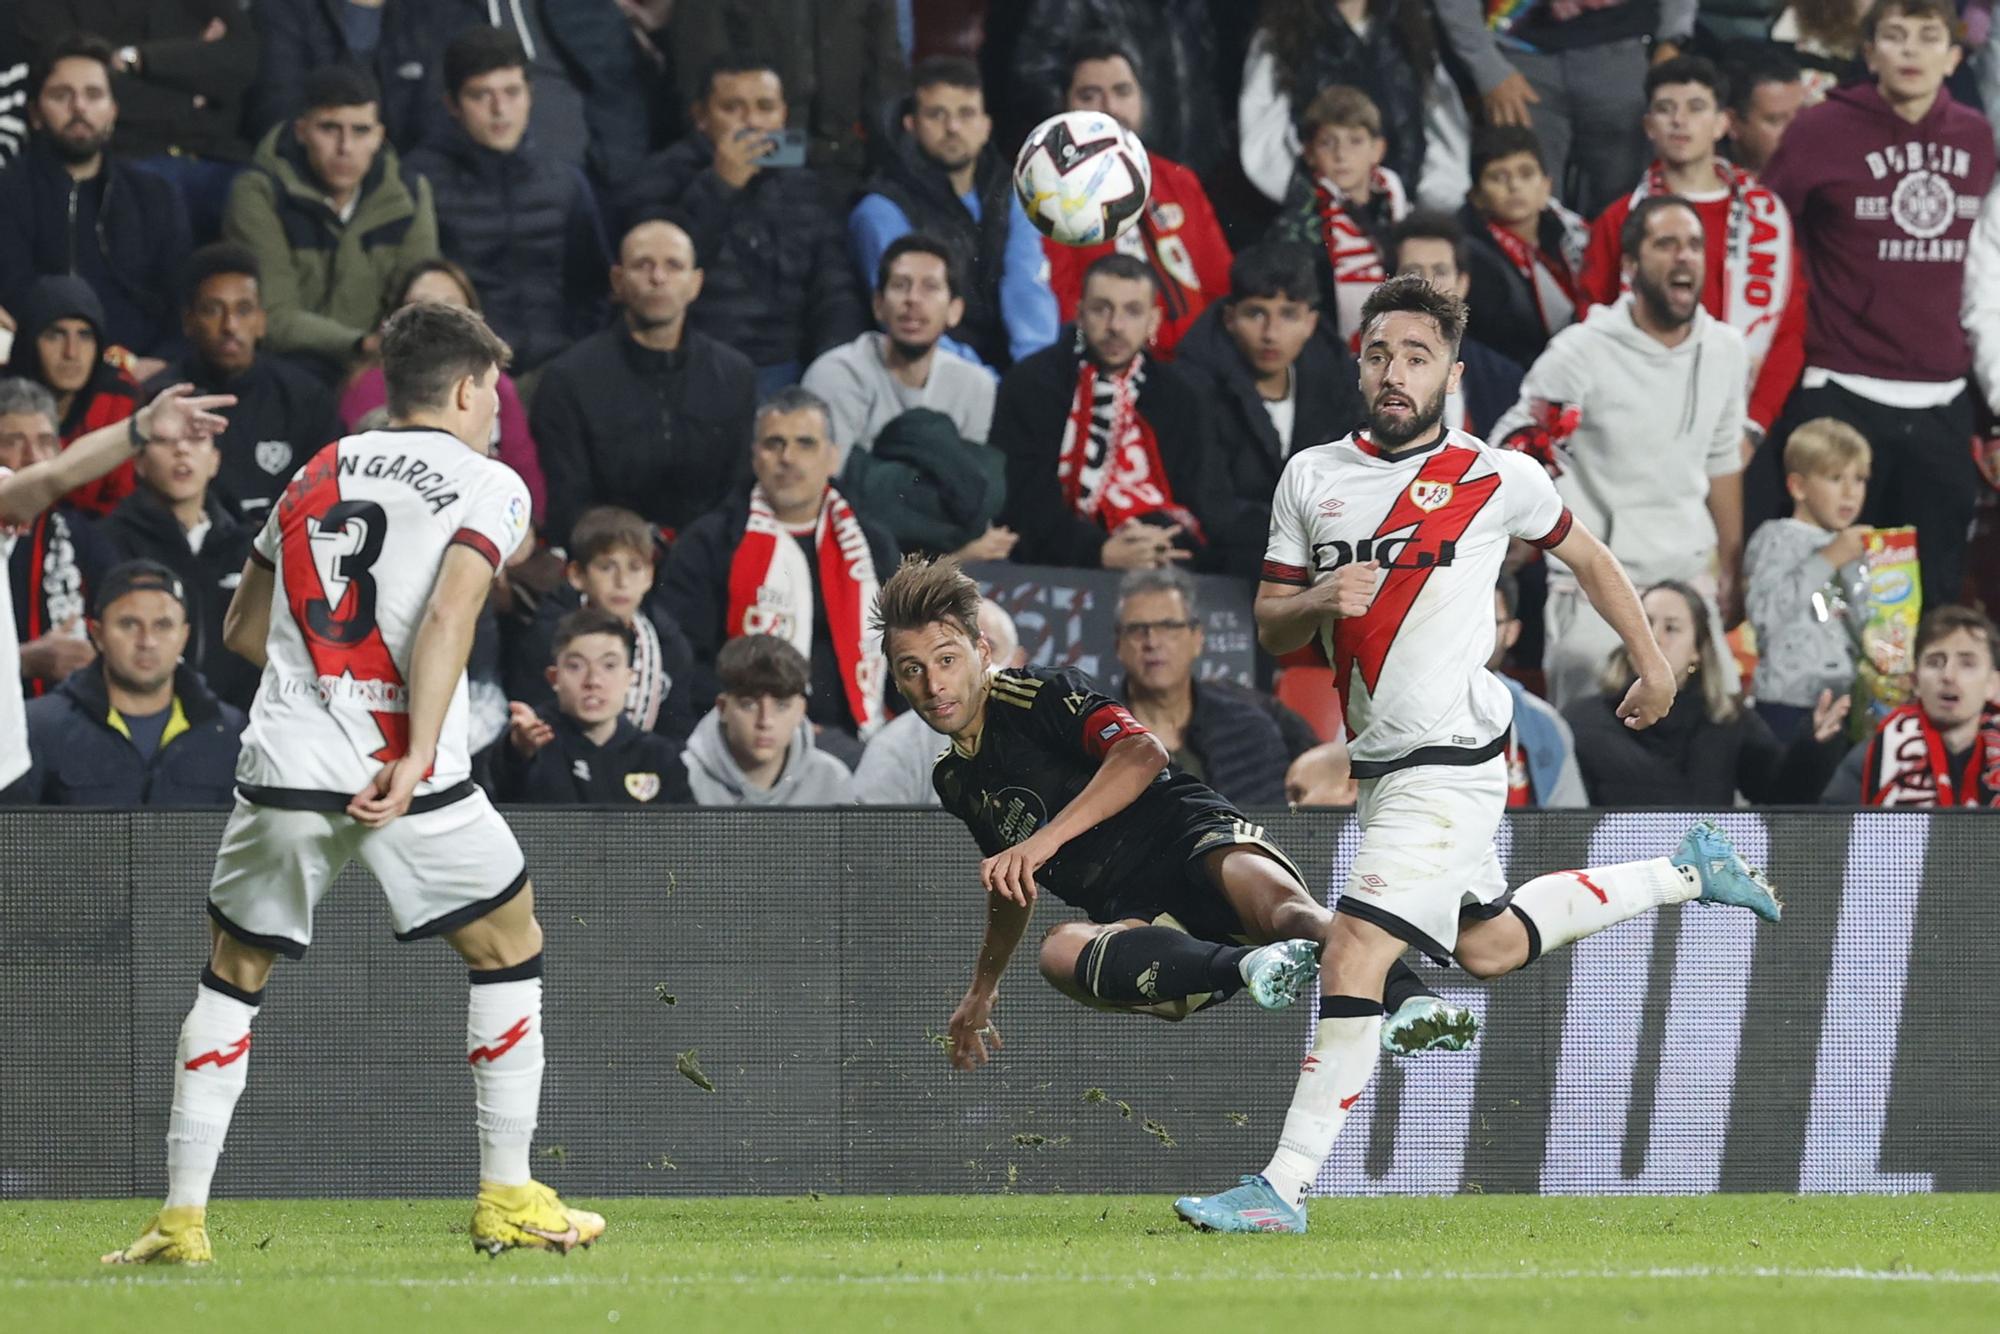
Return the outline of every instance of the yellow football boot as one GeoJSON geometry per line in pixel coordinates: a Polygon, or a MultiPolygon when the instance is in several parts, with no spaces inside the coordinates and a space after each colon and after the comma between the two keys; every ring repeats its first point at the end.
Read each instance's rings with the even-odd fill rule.
{"type": "Polygon", "coordinates": [[[565,1254],[575,1247],[591,1245],[607,1228],[603,1216],[566,1206],[550,1187],[532,1180],[520,1186],[504,1186],[482,1181],[470,1226],[474,1248],[493,1257],[510,1248],[542,1248],[565,1254]]]}
{"type": "Polygon", "coordinates": [[[152,1263],[198,1265],[212,1263],[213,1255],[205,1224],[205,1206],[185,1206],[163,1209],[151,1219],[141,1236],[128,1247],[103,1255],[100,1260],[107,1264],[129,1264],[152,1263]]]}

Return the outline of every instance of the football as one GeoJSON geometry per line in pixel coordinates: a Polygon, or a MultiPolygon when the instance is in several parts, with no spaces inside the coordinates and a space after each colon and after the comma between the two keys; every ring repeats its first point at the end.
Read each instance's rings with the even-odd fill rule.
{"type": "Polygon", "coordinates": [[[1142,142],[1110,115],[1091,111],[1070,111],[1047,119],[1027,136],[1015,162],[1014,187],[1026,214],[1037,229],[1059,243],[1075,246],[1097,245],[1115,239],[1138,219],[1150,194],[1150,163],[1142,142]]]}

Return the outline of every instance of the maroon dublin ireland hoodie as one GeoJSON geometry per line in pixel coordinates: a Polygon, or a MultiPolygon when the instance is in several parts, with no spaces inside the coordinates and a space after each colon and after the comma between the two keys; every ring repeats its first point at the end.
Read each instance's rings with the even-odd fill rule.
{"type": "Polygon", "coordinates": [[[1809,285],[1806,357],[1808,367],[1882,379],[1942,383],[1963,377],[1970,367],[1970,351],[1958,317],[1969,233],[1996,170],[1993,133],[1984,117],[1941,92],[1928,113],[1914,125],[1896,114],[1873,84],[1843,87],[1793,121],[1762,178],[1783,201],[1795,221],[1809,285]]]}

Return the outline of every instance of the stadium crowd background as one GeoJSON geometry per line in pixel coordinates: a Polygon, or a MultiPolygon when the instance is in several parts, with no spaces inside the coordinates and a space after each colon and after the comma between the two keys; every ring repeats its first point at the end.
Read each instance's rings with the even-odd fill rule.
{"type": "MultiPolygon", "coordinates": [[[[538,542],[497,584],[471,668],[480,775],[503,802],[737,805],[928,802],[933,738],[898,702],[865,628],[865,592],[911,550],[1027,566],[1047,584],[1078,568],[1123,571],[1106,681],[1184,764],[1241,805],[1351,801],[1329,665],[1311,652],[1234,682],[1203,675],[1202,600],[1251,592],[1284,458],[1362,424],[1350,338],[1361,298],[1387,274],[1413,269],[1468,296],[1473,317],[1450,423],[1533,452],[1630,569],[1686,690],[1660,727],[1632,735],[1613,721],[1622,664],[1565,576],[1524,548],[1496,591],[1497,669],[1516,693],[1516,805],[1991,804],[2000,797],[1997,638],[1981,611],[2000,591],[1992,420],[2000,404],[2000,212],[1992,204],[2000,38],[1985,4],[1638,0],[1019,0],[0,0],[0,466],[22,468],[183,381],[240,398],[219,441],[154,447],[15,532],[8,559],[32,767],[0,800],[72,806],[225,805],[258,671],[222,646],[222,616],[254,535],[296,468],[329,439],[382,423],[379,322],[416,298],[472,304],[515,348],[493,449],[530,483],[538,542]],[[1012,146],[1063,108],[1105,111],[1144,138],[1154,198],[1121,242],[1079,252],[1041,241],[1010,194],[1012,146]],[[1877,681],[1848,707],[1873,634],[1916,654],[1915,703],[1891,710],[1877,681]],[[1895,561],[1936,612],[1923,633],[1876,616],[1868,594],[1895,561]],[[1671,314],[1677,280],[1699,289],[1706,312],[1671,314]]],[[[1003,611],[990,608],[998,662],[1023,656],[1003,611]]]]}

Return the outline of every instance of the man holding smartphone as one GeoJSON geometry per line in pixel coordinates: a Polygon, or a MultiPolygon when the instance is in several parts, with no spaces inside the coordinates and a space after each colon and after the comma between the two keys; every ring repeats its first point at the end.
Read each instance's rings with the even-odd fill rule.
{"type": "Polygon", "coordinates": [[[817,174],[799,165],[804,147],[785,130],[788,110],[781,78],[772,66],[756,58],[723,55],[709,65],[692,107],[695,133],[647,160],[623,200],[623,227],[651,215],[675,217],[693,239],[705,277],[701,293],[689,312],[690,326],[738,349],[756,364],[760,394],[796,382],[805,364],[822,351],[853,339],[866,325],[860,287],[847,261],[842,219],[828,204],[817,174]]]}

